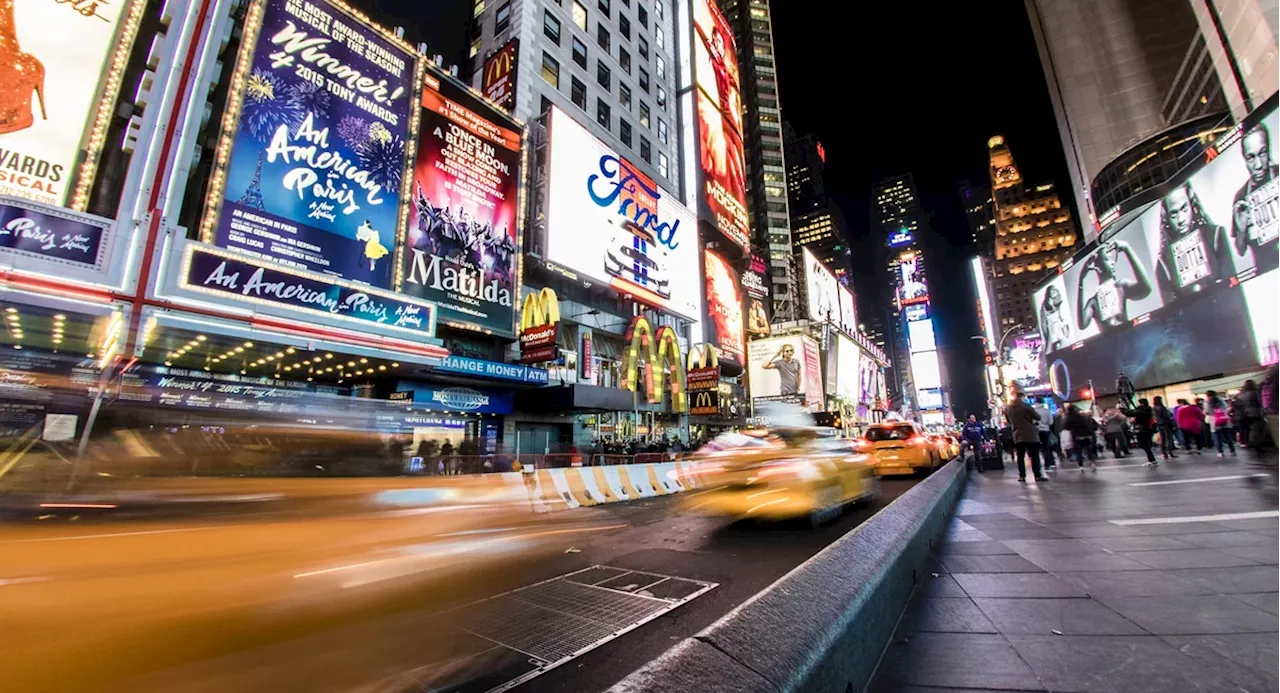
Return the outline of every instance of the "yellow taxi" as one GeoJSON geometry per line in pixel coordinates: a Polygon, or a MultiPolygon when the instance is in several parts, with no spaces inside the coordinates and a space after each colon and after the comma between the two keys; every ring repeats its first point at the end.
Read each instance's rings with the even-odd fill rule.
{"type": "Polygon", "coordinates": [[[960,446],[958,441],[949,433],[938,433],[930,436],[939,450],[941,461],[945,462],[956,458],[960,452],[960,446]]]}
{"type": "Polygon", "coordinates": [[[772,520],[807,518],[814,526],[823,524],[840,514],[847,503],[874,498],[879,490],[878,479],[867,455],[856,449],[855,440],[836,437],[834,429],[813,427],[774,430],[749,434],[726,434],[696,453],[693,458],[703,463],[698,471],[705,491],[691,494],[684,499],[685,508],[694,512],[750,519],[772,520]]]}
{"type": "Polygon", "coordinates": [[[943,457],[939,442],[934,440],[918,423],[907,421],[887,421],[870,425],[863,438],[858,441],[857,448],[871,455],[877,475],[906,475],[929,471],[940,465],[943,457]]]}

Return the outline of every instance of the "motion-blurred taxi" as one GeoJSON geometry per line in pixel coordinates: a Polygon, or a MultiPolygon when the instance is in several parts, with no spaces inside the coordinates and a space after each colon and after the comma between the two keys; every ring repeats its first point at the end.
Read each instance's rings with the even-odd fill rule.
{"type": "Polygon", "coordinates": [[[945,462],[953,459],[959,455],[960,451],[960,446],[958,441],[951,435],[947,433],[941,433],[930,436],[939,450],[941,461],[945,462]]]}
{"type": "Polygon", "coordinates": [[[893,421],[872,424],[858,444],[859,449],[869,454],[872,458],[876,473],[880,475],[906,475],[929,471],[940,465],[943,457],[939,444],[917,423],[905,421],[893,421]]]}
{"type": "Polygon", "coordinates": [[[695,456],[705,464],[699,472],[708,491],[690,495],[685,501],[685,508],[696,512],[752,519],[778,520],[804,517],[815,525],[823,524],[838,515],[847,503],[873,498],[878,492],[878,480],[867,455],[856,450],[853,440],[835,437],[834,429],[809,427],[776,429],[751,435],[727,434],[709,444],[695,456]]]}

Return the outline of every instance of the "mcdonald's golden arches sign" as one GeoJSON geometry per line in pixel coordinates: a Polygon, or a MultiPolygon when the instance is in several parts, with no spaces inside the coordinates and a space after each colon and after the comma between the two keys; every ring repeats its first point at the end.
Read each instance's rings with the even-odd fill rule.
{"type": "Polygon", "coordinates": [[[518,67],[518,54],[519,40],[513,38],[501,48],[484,60],[481,90],[486,97],[506,110],[510,111],[514,108],[518,67]]]}
{"type": "Polygon", "coordinates": [[[522,305],[519,341],[521,350],[520,362],[525,363],[535,363],[548,361],[556,359],[556,347],[560,314],[557,295],[554,290],[545,287],[539,291],[526,294],[522,305]]]}

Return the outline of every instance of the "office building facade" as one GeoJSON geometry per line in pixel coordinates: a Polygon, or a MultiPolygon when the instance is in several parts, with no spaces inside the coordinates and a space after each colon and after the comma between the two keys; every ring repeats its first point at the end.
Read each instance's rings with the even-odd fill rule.
{"type": "MultiPolygon", "coordinates": [[[[1088,238],[1099,231],[1094,221],[1109,209],[1098,202],[1092,188],[1099,173],[1121,153],[1181,122],[1214,114],[1227,116],[1221,72],[1211,76],[1203,68],[1205,38],[1192,7],[1190,0],[1094,0],[1090,2],[1059,2],[1051,0],[1025,0],[1044,69],[1070,173],[1070,191],[1088,238]]],[[[1136,171],[1136,177],[1172,174],[1160,169],[1136,171]]],[[[1106,190],[1120,183],[1108,177],[1106,190]]]]}
{"type": "Polygon", "coordinates": [[[766,258],[772,302],[772,318],[775,323],[798,319],[803,312],[797,301],[797,284],[792,252],[792,232],[788,207],[786,169],[771,23],[771,12],[767,0],[720,0],[718,4],[734,33],[740,66],[742,99],[745,110],[743,140],[746,170],[747,198],[754,245],[761,256],[766,258]]]}
{"type": "Polygon", "coordinates": [[[989,184],[963,180],[957,187],[971,235],[971,243],[985,255],[990,255],[994,240],[993,201],[989,184]]]}
{"type": "Polygon", "coordinates": [[[995,136],[988,141],[995,230],[992,267],[993,307],[998,332],[1017,325],[1031,326],[1036,322],[1031,293],[1047,272],[1054,271],[1076,250],[1077,229],[1068,210],[1063,204],[1052,183],[1029,185],[1025,182],[1003,137],[995,136]]]}
{"type": "Polygon", "coordinates": [[[825,148],[813,135],[798,136],[789,124],[783,123],[788,167],[787,174],[788,201],[791,218],[791,232],[794,251],[798,255],[801,248],[808,248],[841,279],[846,282],[851,279],[852,269],[849,228],[845,216],[827,194],[825,186],[825,148]]]}

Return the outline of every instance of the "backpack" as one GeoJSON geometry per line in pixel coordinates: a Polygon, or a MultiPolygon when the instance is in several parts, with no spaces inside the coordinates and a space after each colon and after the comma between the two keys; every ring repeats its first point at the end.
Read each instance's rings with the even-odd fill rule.
{"type": "Polygon", "coordinates": [[[1222,407],[1218,407],[1213,410],[1213,423],[1215,427],[1224,427],[1230,425],[1230,419],[1226,410],[1222,407]]]}

